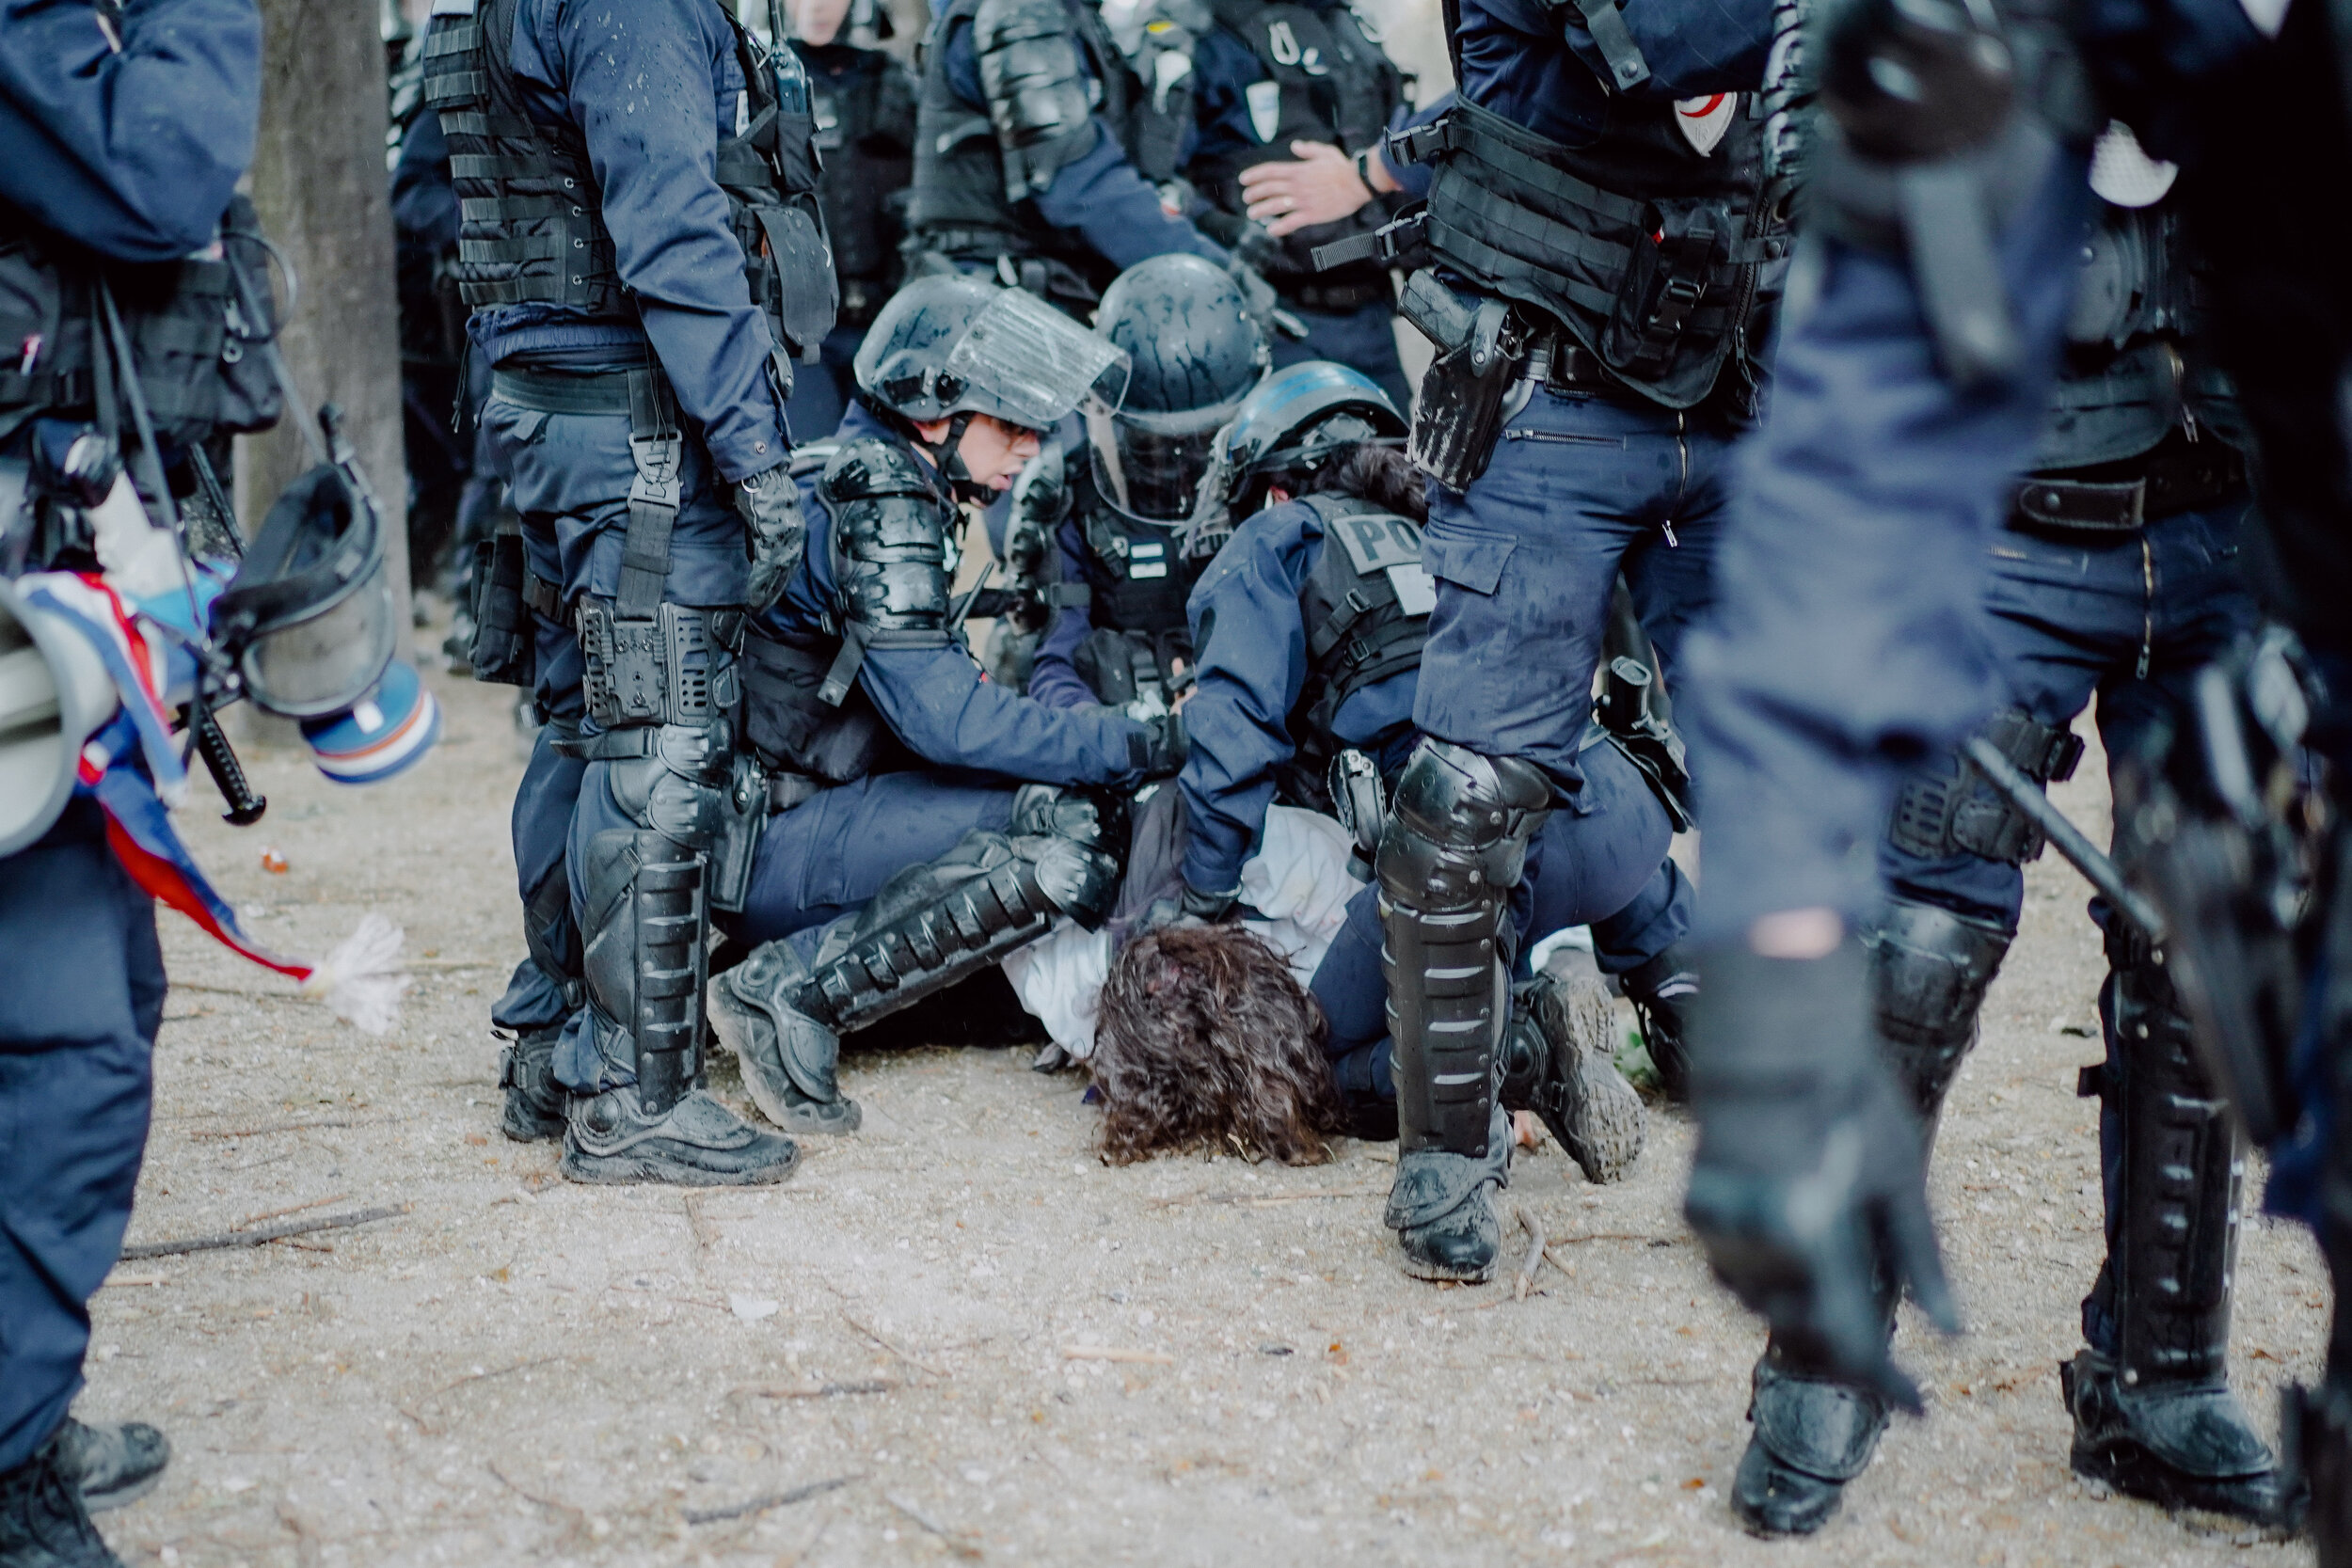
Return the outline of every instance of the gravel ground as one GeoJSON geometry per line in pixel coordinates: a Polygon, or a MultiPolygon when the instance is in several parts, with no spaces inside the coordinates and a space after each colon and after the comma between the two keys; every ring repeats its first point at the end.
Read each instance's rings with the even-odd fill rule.
{"type": "MultiPolygon", "coordinates": [[[[553,1148],[501,1139],[485,1010],[519,953],[505,814],[520,762],[500,691],[449,682],[444,744],[417,773],[368,794],[336,790],[290,754],[251,759],[272,811],[255,830],[230,831],[199,804],[184,815],[199,853],[266,942],[316,951],[374,906],[405,924],[420,983],[395,1033],[369,1040],[163,914],[173,989],[157,1053],[157,1117],[131,1240],[183,1239],[300,1207],[288,1221],[401,1204],[397,1218],[257,1247],[126,1263],[100,1297],[85,1418],[154,1419],[177,1446],[163,1486],[104,1525],[127,1558],[174,1564],[1101,1562],[2280,1563],[2305,1557],[2089,1492],[2070,1476],[2055,1365],[2076,1347],[2077,1305],[2099,1259],[2093,1106],[2074,1097],[2076,1067],[2092,1059],[2098,955],[2079,880],[2053,858],[2033,869],[2025,928],[1946,1119],[1934,1194],[1971,1332],[1949,1343],[1907,1324],[1902,1352],[1931,1389],[1926,1422],[1899,1421],[1839,1519],[1812,1545],[1752,1542],[1724,1509],[1757,1331],[1711,1283],[1676,1212],[1692,1133],[1665,1113],[1629,1181],[1597,1190],[1556,1152],[1522,1161],[1508,1194],[1556,1243],[1535,1287],[1436,1288],[1403,1276],[1380,1218],[1390,1151],[1351,1142],[1324,1168],[1251,1167],[1231,1159],[1102,1166],[1078,1077],[1032,1074],[1023,1053],[931,1051],[852,1056],[844,1080],[867,1111],[862,1134],[808,1143],[796,1179],[767,1191],[590,1190],[560,1180],[553,1148]]],[[[2317,1370],[2325,1275],[2299,1230],[2249,1224],[2235,1342],[2237,1377],[2265,1430],[2282,1381],[2317,1370]]],[[[2103,835],[2105,799],[2095,757],[2060,802],[2103,835]]]]}

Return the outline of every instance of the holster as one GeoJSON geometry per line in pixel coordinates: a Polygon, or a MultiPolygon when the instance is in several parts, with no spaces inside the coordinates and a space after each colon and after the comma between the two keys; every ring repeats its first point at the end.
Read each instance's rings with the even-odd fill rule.
{"type": "Polygon", "coordinates": [[[528,687],[535,681],[535,638],[524,597],[527,568],[518,522],[511,514],[502,519],[495,535],[474,545],[472,616],[476,632],[469,655],[474,678],[480,682],[528,687]]]}
{"type": "Polygon", "coordinates": [[[1463,492],[1483,474],[1501,435],[1528,334],[1508,300],[1458,296],[1426,268],[1408,280],[1399,309],[1441,350],[1423,376],[1420,405],[1408,440],[1408,453],[1417,466],[1452,491],[1463,492]]]}
{"type": "Polygon", "coordinates": [[[733,759],[724,806],[723,833],[710,851],[708,898],[712,909],[729,913],[740,912],[745,906],[757,849],[771,811],[771,781],[756,758],[740,751],[733,759]]]}

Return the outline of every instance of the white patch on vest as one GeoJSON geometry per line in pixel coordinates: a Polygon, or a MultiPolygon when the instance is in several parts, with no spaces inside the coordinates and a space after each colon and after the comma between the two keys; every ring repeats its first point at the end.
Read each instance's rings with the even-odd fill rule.
{"type": "Polygon", "coordinates": [[[2175,164],[2153,159],[2141,148],[2130,128],[2119,120],[2111,120],[2095,144],[2088,182],[2095,194],[2114,206],[2135,209],[2151,206],[2168,195],[2179,172],[2175,164]]]}
{"type": "Polygon", "coordinates": [[[437,17],[443,16],[472,16],[476,14],[477,5],[475,0],[434,0],[429,15],[437,17]]]}
{"type": "Polygon", "coordinates": [[[1387,571],[1400,609],[1407,616],[1422,616],[1434,612],[1436,601],[1434,579],[1424,567],[1413,562],[1388,567],[1387,571]]]}
{"type": "Polygon", "coordinates": [[[2241,0],[2241,5],[2249,21],[2265,38],[2276,38],[2281,29],[2290,0],[2241,0]]]}
{"type": "Polygon", "coordinates": [[[1127,576],[1132,579],[1165,578],[1168,574],[1168,567],[1165,558],[1165,546],[1157,543],[1136,543],[1132,546],[1127,576]]]}
{"type": "Polygon", "coordinates": [[[1276,20],[1269,25],[1268,34],[1269,50],[1276,62],[1284,65],[1296,65],[1302,60],[1302,49],[1287,21],[1276,20]]]}
{"type": "Polygon", "coordinates": [[[1252,128],[1261,143],[1270,143],[1279,127],[1280,86],[1278,82],[1263,81],[1248,84],[1244,90],[1252,128]]]}
{"type": "Polygon", "coordinates": [[[1688,141],[1701,156],[1708,155],[1723,139],[1735,117],[1739,95],[1735,93],[1717,93],[1676,102],[1676,122],[1688,141]]]}

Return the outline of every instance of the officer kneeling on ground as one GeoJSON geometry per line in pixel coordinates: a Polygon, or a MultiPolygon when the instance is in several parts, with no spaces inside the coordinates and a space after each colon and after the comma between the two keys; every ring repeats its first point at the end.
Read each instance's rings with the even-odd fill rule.
{"type": "MultiPolygon", "coordinates": [[[[1124,796],[1182,760],[1182,729],[1172,715],[1144,723],[1106,710],[1055,711],[988,680],[962,641],[963,602],[951,595],[964,502],[980,502],[1005,491],[1048,429],[1088,401],[1115,404],[1127,374],[1124,355],[1023,292],[943,275],[913,283],[883,309],[858,356],[859,397],[822,468],[808,471],[809,550],[777,606],[755,621],[745,641],[746,735],[756,768],[739,781],[772,816],[744,878],[739,935],[757,949],[708,984],[710,1016],[722,1042],[740,1058],[745,1084],[769,1119],[793,1132],[851,1132],[860,1115],[836,1085],[840,1037],[973,976],[1068,917],[1092,927],[1108,912],[1126,854],[1124,796]]],[[[584,799],[575,838],[587,842],[612,813],[584,799]]]]}

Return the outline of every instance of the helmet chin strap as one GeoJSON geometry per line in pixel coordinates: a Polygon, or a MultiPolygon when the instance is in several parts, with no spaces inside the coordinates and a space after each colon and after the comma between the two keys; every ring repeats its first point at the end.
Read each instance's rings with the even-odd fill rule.
{"type": "Polygon", "coordinates": [[[941,441],[935,445],[922,442],[918,434],[915,440],[931,458],[940,474],[957,499],[982,504],[993,499],[993,493],[976,482],[964,463],[960,446],[976,415],[970,412],[961,412],[951,416],[947,431],[941,441]]]}

